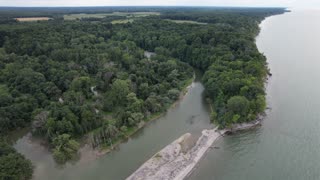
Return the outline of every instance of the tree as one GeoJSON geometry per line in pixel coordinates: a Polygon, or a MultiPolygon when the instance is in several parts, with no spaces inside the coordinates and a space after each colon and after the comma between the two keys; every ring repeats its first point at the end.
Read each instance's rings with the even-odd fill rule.
{"type": "Polygon", "coordinates": [[[130,115],[128,119],[129,124],[127,125],[132,126],[133,126],[137,124],[142,121],[144,117],[142,113],[130,113],[130,115]]]}
{"type": "Polygon", "coordinates": [[[128,111],[137,112],[141,112],[143,107],[143,100],[137,98],[135,93],[129,93],[127,96],[127,109],[128,111]]]}
{"type": "Polygon", "coordinates": [[[266,108],[266,103],[265,96],[261,95],[259,95],[255,101],[255,112],[259,113],[263,112],[266,108]]]}
{"type": "Polygon", "coordinates": [[[149,93],[149,87],[148,83],[142,83],[139,87],[138,91],[137,93],[140,98],[146,99],[148,97],[149,93]]]}
{"type": "Polygon", "coordinates": [[[92,93],[90,89],[92,85],[92,81],[91,81],[90,77],[81,77],[74,79],[71,84],[71,89],[77,92],[81,92],[86,96],[84,97],[88,98],[92,96],[92,93]]]}
{"type": "Polygon", "coordinates": [[[210,118],[210,119],[212,122],[216,122],[217,118],[217,114],[214,110],[212,113],[211,111],[210,118]]]}
{"type": "Polygon", "coordinates": [[[33,167],[30,160],[25,159],[25,157],[19,153],[17,153],[15,149],[10,146],[6,143],[2,141],[0,141],[0,179],[5,179],[3,180],[10,179],[16,179],[18,180],[23,179],[27,180],[32,178],[33,168],[33,167]]]}
{"type": "Polygon", "coordinates": [[[118,131],[118,130],[115,125],[115,121],[110,120],[110,121],[105,122],[102,127],[104,134],[109,138],[111,138],[117,135],[118,131]]]}
{"type": "Polygon", "coordinates": [[[161,109],[161,105],[158,101],[155,96],[151,95],[152,96],[149,96],[145,102],[146,110],[147,108],[150,112],[155,113],[160,111],[161,109]]]}
{"type": "Polygon", "coordinates": [[[177,100],[180,94],[180,91],[176,89],[170,89],[168,92],[168,97],[173,100],[177,100]]]}
{"type": "Polygon", "coordinates": [[[250,104],[248,100],[245,97],[241,96],[233,96],[228,100],[227,105],[228,110],[234,113],[234,114],[238,114],[245,117],[249,110],[249,106],[250,104]]]}
{"type": "Polygon", "coordinates": [[[45,125],[48,119],[49,113],[48,111],[41,111],[35,115],[34,118],[33,122],[32,123],[32,132],[35,133],[42,133],[45,129],[45,125]]]}
{"type": "Polygon", "coordinates": [[[129,95],[130,90],[129,86],[129,82],[125,80],[116,79],[113,83],[111,87],[110,96],[111,100],[115,106],[122,106],[126,104],[126,100],[128,93],[129,95]]]}
{"type": "Polygon", "coordinates": [[[78,143],[74,140],[70,138],[72,137],[68,134],[62,134],[53,139],[53,144],[55,147],[53,151],[53,155],[56,161],[60,163],[64,163],[69,160],[73,158],[74,158],[77,153],[79,147],[79,143],[78,143]]]}
{"type": "Polygon", "coordinates": [[[21,92],[26,93],[34,94],[41,91],[43,83],[46,81],[44,75],[40,73],[36,72],[29,68],[25,68],[20,71],[13,84],[16,88],[18,90],[21,92]]]}

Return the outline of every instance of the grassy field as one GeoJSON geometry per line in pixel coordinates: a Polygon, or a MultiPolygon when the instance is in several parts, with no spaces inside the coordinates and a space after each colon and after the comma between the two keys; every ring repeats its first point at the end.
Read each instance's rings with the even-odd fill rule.
{"type": "Polygon", "coordinates": [[[181,23],[196,24],[203,25],[207,25],[207,23],[203,23],[195,21],[187,20],[177,20],[165,19],[168,21],[177,23],[181,23]]]}
{"type": "Polygon", "coordinates": [[[27,17],[25,18],[14,18],[18,21],[20,22],[24,22],[39,21],[46,21],[52,18],[46,17],[27,17]]]}
{"type": "Polygon", "coordinates": [[[115,20],[110,23],[114,24],[120,24],[131,23],[135,20],[133,19],[125,19],[121,20],[115,20]]]}
{"type": "Polygon", "coordinates": [[[128,13],[124,12],[114,12],[112,13],[107,13],[89,14],[84,14],[86,13],[78,14],[74,14],[64,15],[64,19],[67,20],[75,20],[85,18],[103,18],[107,16],[123,16],[128,18],[143,17],[149,16],[152,15],[160,15],[160,13],[156,12],[132,12],[128,13]]]}
{"type": "Polygon", "coordinates": [[[133,17],[144,17],[154,15],[160,15],[160,13],[158,12],[133,12],[129,13],[121,12],[115,12],[111,14],[114,15],[120,16],[133,17]]]}

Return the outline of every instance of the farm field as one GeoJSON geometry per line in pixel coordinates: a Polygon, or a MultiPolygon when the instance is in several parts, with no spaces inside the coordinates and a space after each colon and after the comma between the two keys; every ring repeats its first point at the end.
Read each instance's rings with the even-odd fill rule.
{"type": "Polygon", "coordinates": [[[128,12],[130,13],[122,12],[115,12],[111,13],[106,13],[88,14],[84,13],[76,14],[72,14],[64,15],[64,19],[67,20],[73,20],[85,18],[103,18],[107,16],[124,16],[128,18],[139,17],[144,17],[152,15],[160,15],[160,13],[156,12],[128,12]]]}
{"type": "Polygon", "coordinates": [[[179,24],[183,23],[196,24],[203,25],[207,25],[207,23],[197,22],[198,21],[184,20],[175,20],[167,19],[165,20],[177,23],[181,23],[179,24]]]}
{"type": "Polygon", "coordinates": [[[135,20],[133,19],[124,19],[120,20],[115,20],[110,23],[114,24],[122,24],[131,23],[135,20]]]}
{"type": "Polygon", "coordinates": [[[18,21],[20,22],[24,22],[39,21],[46,21],[52,19],[48,17],[27,17],[25,18],[14,18],[18,21]]]}

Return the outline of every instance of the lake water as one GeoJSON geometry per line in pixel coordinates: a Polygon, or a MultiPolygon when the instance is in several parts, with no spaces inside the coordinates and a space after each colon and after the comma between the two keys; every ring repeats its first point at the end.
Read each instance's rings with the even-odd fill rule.
{"type": "Polygon", "coordinates": [[[118,148],[110,153],[96,159],[94,155],[89,151],[84,150],[85,152],[79,161],[72,164],[70,163],[63,167],[57,166],[54,162],[51,154],[46,147],[41,145],[35,140],[26,135],[21,138],[15,143],[14,147],[32,161],[35,166],[34,179],[39,180],[86,180],[90,179],[99,180],[119,180],[124,179],[141,166],[146,161],[157,152],[185,133],[190,132],[197,136],[200,135],[202,130],[206,128],[212,128],[209,117],[209,111],[203,97],[204,86],[197,80],[193,84],[186,96],[173,108],[168,111],[163,117],[151,122],[144,128],[126,142],[121,144],[118,148]]]}
{"type": "Polygon", "coordinates": [[[262,30],[257,39],[257,45],[260,51],[264,53],[268,59],[269,67],[273,75],[267,86],[267,92],[268,106],[272,109],[267,112],[267,116],[262,125],[263,126],[258,129],[228,137],[221,138],[216,144],[221,149],[214,149],[206,155],[189,179],[194,180],[320,180],[320,79],[320,11],[293,11],[293,12],[267,18],[261,25],[262,30]]]}

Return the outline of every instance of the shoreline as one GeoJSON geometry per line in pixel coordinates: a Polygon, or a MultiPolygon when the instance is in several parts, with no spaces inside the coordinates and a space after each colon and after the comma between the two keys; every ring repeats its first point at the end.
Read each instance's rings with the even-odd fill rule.
{"type": "MultiPolygon", "coordinates": [[[[187,94],[192,87],[193,83],[195,82],[196,76],[194,71],[193,76],[188,79],[182,84],[185,84],[181,87],[180,94],[177,100],[173,102],[162,112],[153,114],[147,119],[142,121],[139,125],[128,130],[125,135],[114,139],[111,145],[107,146],[103,144],[99,147],[93,148],[90,142],[90,132],[83,137],[77,140],[80,144],[77,155],[76,162],[81,164],[86,163],[90,161],[96,160],[98,158],[111,152],[117,148],[135,134],[150,123],[162,117],[170,110],[176,107],[183,99],[187,94]]],[[[9,142],[13,145],[17,143],[17,141],[25,137],[27,138],[28,144],[33,142],[40,145],[45,148],[49,152],[52,157],[52,153],[46,141],[45,140],[32,135],[31,134],[29,127],[15,131],[11,131],[13,139],[12,137],[9,142]]],[[[75,162],[71,161],[67,163],[75,162]]]]}
{"type": "MultiPolygon", "coordinates": [[[[158,113],[155,114],[150,116],[150,118],[144,121],[138,126],[133,128],[133,130],[129,132],[124,137],[120,137],[116,139],[112,146],[104,146],[97,148],[92,148],[92,152],[98,157],[102,156],[109,153],[116,148],[122,143],[128,140],[128,139],[139,131],[150,123],[164,116],[166,112],[177,106],[183,99],[187,94],[192,87],[192,85],[194,82],[196,78],[195,71],[193,77],[187,80],[182,88],[180,92],[179,98],[170,105],[164,112],[158,113]]],[[[79,150],[81,153],[82,148],[86,148],[86,146],[91,145],[87,142],[83,144],[79,150]]],[[[87,140],[88,139],[84,140],[87,141],[87,140]]]]}
{"type": "MultiPolygon", "coordinates": [[[[179,180],[184,179],[190,175],[207,152],[211,149],[215,142],[226,134],[237,132],[254,128],[261,124],[261,120],[257,120],[254,122],[237,124],[231,129],[225,129],[219,130],[218,127],[208,130],[206,129],[202,131],[202,135],[197,139],[196,143],[192,143],[192,135],[189,133],[184,134],[179,138],[168,145],[155,154],[148,160],[144,163],[134,172],[130,176],[125,179],[128,180],[150,180],[148,179],[161,180],[165,179],[168,180],[179,180]]],[[[261,116],[262,119],[265,116],[261,116]]]]}
{"type": "MultiPolygon", "coordinates": [[[[190,175],[196,167],[196,166],[218,139],[226,135],[251,129],[261,126],[262,120],[266,117],[266,112],[268,108],[266,107],[263,113],[258,114],[256,119],[252,121],[248,122],[234,124],[230,127],[219,130],[219,125],[216,126],[216,128],[209,130],[206,129],[202,131],[202,134],[194,145],[185,154],[182,150],[185,142],[186,142],[190,139],[191,135],[190,133],[185,134],[165,147],[155,154],[128,177],[127,176],[126,180],[142,180],[155,179],[153,180],[162,179],[179,180],[184,179],[190,175]]],[[[264,88],[266,88],[269,79],[272,75],[270,74],[269,68],[265,79],[264,88]]],[[[212,113],[214,108],[210,99],[206,101],[210,108],[210,113],[212,113]]],[[[261,25],[265,19],[259,23],[259,31],[256,37],[256,39],[259,35],[261,30],[261,25]]]]}

